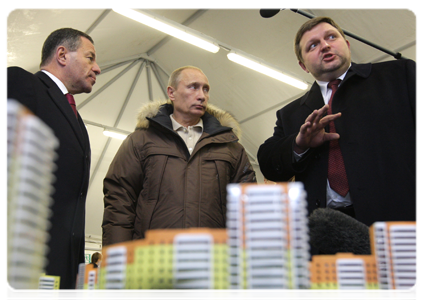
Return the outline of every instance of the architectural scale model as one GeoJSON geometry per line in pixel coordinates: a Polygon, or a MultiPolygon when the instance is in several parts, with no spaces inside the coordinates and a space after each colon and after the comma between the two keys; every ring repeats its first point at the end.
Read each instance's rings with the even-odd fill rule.
{"type": "Polygon", "coordinates": [[[227,236],[226,229],[193,228],[191,229],[160,229],[147,231],[145,239],[121,243],[103,248],[103,259],[99,273],[99,288],[112,289],[175,289],[179,288],[188,289],[198,288],[203,289],[228,289],[227,276],[227,236]]]}
{"type": "MultiPolygon", "coordinates": [[[[112,245],[103,248],[103,260],[99,270],[98,289],[98,299],[140,299],[145,300],[188,299],[243,300],[252,299],[370,300],[387,299],[391,300],[420,299],[420,222],[377,222],[370,227],[372,255],[356,255],[349,253],[339,253],[335,255],[314,255],[309,262],[308,228],[305,193],[301,183],[280,183],[276,184],[228,184],[227,211],[227,229],[194,228],[186,229],[164,229],[147,231],[145,239],[112,245]]],[[[97,299],[87,297],[84,291],[84,299],[97,299]]]]}
{"type": "Polygon", "coordinates": [[[5,225],[5,277],[6,299],[11,300],[37,299],[40,274],[44,273],[46,262],[48,218],[50,213],[51,198],[54,164],[58,142],[52,130],[20,104],[13,100],[6,100],[5,105],[5,192],[6,196],[5,211],[6,220],[5,225]]]}
{"type": "Polygon", "coordinates": [[[309,262],[307,214],[304,189],[301,183],[286,183],[270,185],[244,184],[228,185],[227,216],[227,229],[194,228],[190,229],[164,229],[147,231],[145,239],[111,245],[103,249],[103,260],[99,273],[99,288],[146,289],[185,289],[198,288],[203,289],[266,288],[309,288],[309,262]]]}
{"type": "Polygon", "coordinates": [[[297,289],[309,287],[309,275],[308,270],[309,253],[306,196],[302,183],[290,182],[292,183],[268,184],[232,184],[227,187],[228,194],[227,199],[227,218],[230,288],[254,289],[256,288],[297,289]]]}
{"type": "Polygon", "coordinates": [[[377,289],[379,288],[376,264],[375,257],[372,255],[357,255],[350,253],[338,253],[334,255],[314,255],[310,264],[310,272],[311,276],[310,281],[311,289],[377,289]]]}
{"type": "Polygon", "coordinates": [[[60,276],[53,276],[42,274],[39,281],[38,286],[38,300],[59,300],[60,278],[60,276]]]}
{"type": "Polygon", "coordinates": [[[370,228],[371,249],[376,261],[378,273],[378,279],[381,289],[408,289],[414,286],[416,282],[416,222],[376,222],[370,228]]]}
{"type": "Polygon", "coordinates": [[[92,264],[79,263],[78,276],[77,287],[76,300],[98,300],[98,272],[99,268],[95,268],[92,264]]]}

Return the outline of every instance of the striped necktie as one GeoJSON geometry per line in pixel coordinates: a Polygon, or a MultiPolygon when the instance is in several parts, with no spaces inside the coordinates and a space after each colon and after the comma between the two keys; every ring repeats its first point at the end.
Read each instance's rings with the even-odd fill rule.
{"type": "Polygon", "coordinates": [[[77,111],[76,109],[76,105],[73,95],[72,95],[69,93],[68,93],[65,95],[68,100],[69,103],[74,112],[76,117],[78,117],[77,111]]]}
{"type": "MultiPolygon", "coordinates": [[[[328,176],[329,183],[331,188],[340,195],[344,197],[346,196],[349,190],[349,186],[345,169],[344,161],[342,155],[338,140],[332,140],[329,144],[328,176]]],[[[327,87],[332,89],[332,93],[331,97],[329,101],[329,107],[328,114],[332,114],[332,100],[335,93],[341,80],[339,79],[330,81],[327,87]]],[[[333,120],[329,125],[329,132],[334,133],[336,132],[333,120]]]]}

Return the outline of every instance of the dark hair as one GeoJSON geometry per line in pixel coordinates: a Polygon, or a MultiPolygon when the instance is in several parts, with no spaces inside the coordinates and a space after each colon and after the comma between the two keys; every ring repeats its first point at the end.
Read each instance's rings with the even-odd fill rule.
{"type": "Polygon", "coordinates": [[[96,252],[92,255],[91,259],[91,263],[97,263],[98,261],[101,257],[101,253],[97,252],[96,252]]]}
{"type": "Polygon", "coordinates": [[[300,42],[305,32],[309,31],[319,24],[325,22],[331,25],[338,30],[343,37],[345,39],[346,39],[345,35],[343,31],[339,26],[338,24],[334,22],[331,18],[327,17],[315,17],[306,22],[301,26],[296,35],[294,44],[295,52],[297,58],[300,62],[304,62],[301,53],[300,42]]]}
{"type": "Polygon", "coordinates": [[[81,37],[86,37],[93,45],[94,43],[91,37],[85,33],[75,29],[69,28],[62,28],[53,32],[48,36],[43,45],[41,56],[41,61],[40,66],[46,65],[53,56],[57,48],[58,47],[63,45],[70,51],[76,51],[80,45],[81,41],[81,37]]]}

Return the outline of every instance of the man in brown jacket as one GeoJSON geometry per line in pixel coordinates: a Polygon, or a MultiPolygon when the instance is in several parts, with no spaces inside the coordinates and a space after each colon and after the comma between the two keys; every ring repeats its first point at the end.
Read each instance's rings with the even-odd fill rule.
{"type": "Polygon", "coordinates": [[[167,90],[170,101],[149,103],[139,111],[137,129],[124,141],[111,164],[104,181],[104,200],[105,206],[103,222],[103,246],[125,241],[144,238],[144,234],[147,229],[200,227],[221,228],[226,227],[226,185],[230,183],[256,182],[255,174],[242,145],[238,143],[239,125],[231,115],[213,106],[208,104],[210,87],[207,78],[200,69],[190,66],[177,69],[172,73],[167,90]]]}

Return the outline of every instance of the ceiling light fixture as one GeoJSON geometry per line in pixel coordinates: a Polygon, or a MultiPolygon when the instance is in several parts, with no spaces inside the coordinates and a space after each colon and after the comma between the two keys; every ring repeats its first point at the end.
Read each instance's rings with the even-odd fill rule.
{"type": "Polygon", "coordinates": [[[228,59],[239,64],[293,86],[302,90],[306,90],[309,86],[309,84],[286,74],[275,68],[239,50],[232,50],[230,46],[215,40],[199,32],[180,24],[150,12],[131,9],[117,8],[118,9],[113,9],[113,11],[148,26],[189,43],[216,54],[220,48],[230,51],[227,55],[228,59]]]}
{"type": "Polygon", "coordinates": [[[118,8],[120,9],[113,9],[115,12],[141,23],[172,36],[208,51],[215,53],[219,51],[220,47],[211,39],[205,36],[200,33],[190,29],[180,24],[164,18],[149,12],[141,11],[137,11],[130,9],[118,8]]]}
{"type": "Polygon", "coordinates": [[[127,136],[127,135],[120,133],[112,131],[105,129],[103,132],[104,135],[110,137],[119,139],[124,140],[127,136]]]}
{"type": "Polygon", "coordinates": [[[250,55],[242,55],[232,50],[227,55],[228,59],[234,62],[256,71],[263,74],[271,77],[288,84],[293,86],[302,90],[306,90],[308,88],[308,84],[304,82],[294,78],[279,71],[272,67],[261,62],[257,59],[250,58],[250,55]]]}

